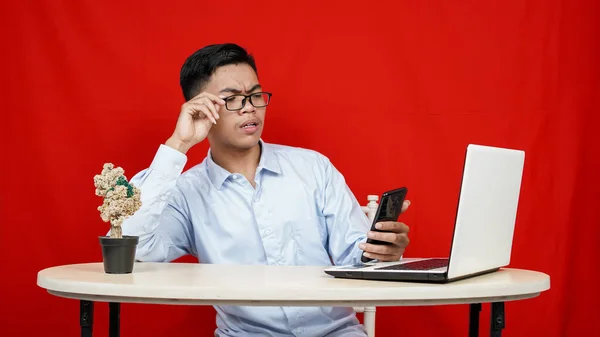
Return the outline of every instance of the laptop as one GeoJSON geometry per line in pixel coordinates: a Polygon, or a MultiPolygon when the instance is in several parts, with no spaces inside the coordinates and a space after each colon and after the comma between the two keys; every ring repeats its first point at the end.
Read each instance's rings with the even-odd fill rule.
{"type": "Polygon", "coordinates": [[[525,151],[471,144],[467,148],[450,252],[448,257],[438,257],[402,259],[395,262],[384,262],[372,261],[367,263],[359,262],[353,265],[327,267],[324,271],[330,275],[341,278],[377,280],[413,281],[422,282],[445,283],[496,271],[510,263],[512,244],[524,164],[525,151]]]}

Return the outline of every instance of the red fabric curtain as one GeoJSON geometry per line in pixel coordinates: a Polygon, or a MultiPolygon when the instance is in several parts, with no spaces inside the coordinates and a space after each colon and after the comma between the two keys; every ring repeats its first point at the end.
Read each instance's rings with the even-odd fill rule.
{"type": "MultiPolygon", "coordinates": [[[[1,295],[0,336],[33,335],[33,330],[48,329],[44,336],[75,336],[78,330],[78,302],[54,297],[35,285],[37,271],[50,266],[102,260],[97,238],[108,230],[96,209],[101,201],[94,195],[93,178],[108,160],[125,168],[128,177],[149,165],[155,151],[173,130],[182,100],[178,82],[179,67],[188,55],[205,44],[232,41],[247,47],[257,58],[261,83],[274,94],[267,116],[264,140],[315,149],[329,156],[344,175],[359,200],[393,187],[408,186],[412,207],[402,218],[411,228],[411,243],[406,256],[445,255],[449,251],[465,147],[470,143],[525,149],[526,161],[511,266],[545,272],[551,276],[551,290],[534,299],[507,303],[507,336],[589,336],[596,330],[600,249],[599,185],[598,92],[599,87],[598,2],[581,0],[324,2],[307,1],[229,2],[176,1],[151,3],[140,1],[99,2],[20,1],[4,2],[0,11],[3,25],[2,78],[2,173],[0,245],[1,295]]],[[[207,307],[124,305],[121,311],[123,336],[210,335],[215,325],[214,309],[207,307]]],[[[377,308],[377,336],[465,336],[468,324],[468,306],[377,308]]],[[[107,329],[107,305],[96,305],[95,334],[104,335],[107,329]]],[[[206,155],[207,143],[192,149],[189,164],[197,164],[206,155]]],[[[484,305],[481,332],[487,331],[489,309],[484,305]]]]}

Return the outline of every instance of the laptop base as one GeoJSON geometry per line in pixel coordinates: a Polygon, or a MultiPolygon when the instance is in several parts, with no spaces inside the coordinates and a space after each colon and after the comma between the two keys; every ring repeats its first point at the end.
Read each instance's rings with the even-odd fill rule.
{"type": "Polygon", "coordinates": [[[418,282],[427,283],[446,283],[453,282],[498,271],[499,267],[450,279],[447,276],[447,272],[439,273],[425,271],[421,272],[391,272],[375,271],[345,270],[326,269],[325,273],[338,278],[384,281],[418,282]]]}

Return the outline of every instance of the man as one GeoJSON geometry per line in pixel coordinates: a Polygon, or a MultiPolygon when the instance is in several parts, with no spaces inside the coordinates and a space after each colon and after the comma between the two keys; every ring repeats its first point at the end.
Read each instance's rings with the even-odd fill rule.
{"type": "MultiPolygon", "coordinates": [[[[201,263],[293,265],[340,265],[358,262],[362,253],[379,260],[394,261],[399,259],[408,243],[408,226],[396,222],[382,223],[381,229],[391,231],[387,233],[369,233],[370,223],[340,174],[326,157],[312,150],[266,143],[261,139],[266,110],[272,95],[261,87],[253,57],[242,48],[233,44],[205,46],[189,57],[182,67],[180,82],[186,102],[182,106],[173,134],[158,150],[150,166],[132,178],[131,182],[140,188],[143,207],[123,223],[123,234],[140,236],[136,257],[139,261],[155,261],[168,262],[187,254],[195,255],[201,263]],[[187,157],[187,150],[207,139],[211,145],[206,158],[199,164],[182,173],[187,157]],[[372,238],[390,242],[390,245],[365,245],[367,234],[372,238]]],[[[366,336],[364,329],[351,308],[263,307],[217,307],[217,336],[366,336]]]]}

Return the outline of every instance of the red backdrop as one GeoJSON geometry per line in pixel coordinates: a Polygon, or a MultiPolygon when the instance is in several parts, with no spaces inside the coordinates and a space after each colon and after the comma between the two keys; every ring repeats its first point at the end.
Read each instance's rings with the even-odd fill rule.
{"type": "MultiPolygon", "coordinates": [[[[599,216],[598,149],[598,23],[600,9],[597,1],[452,1],[326,2],[306,1],[292,3],[283,1],[262,4],[179,1],[148,3],[140,1],[99,2],[17,1],[2,4],[3,44],[2,136],[1,245],[0,336],[26,336],[35,329],[49,329],[43,336],[75,336],[78,332],[78,302],[51,296],[35,285],[38,270],[55,265],[101,260],[97,237],[108,230],[95,208],[102,202],[94,194],[93,177],[107,160],[124,167],[128,176],[148,166],[158,146],[172,133],[182,100],[178,82],[178,71],[185,57],[205,44],[232,41],[247,47],[257,58],[261,82],[275,95],[268,110],[264,140],[311,148],[326,154],[343,173],[358,199],[401,185],[409,186],[412,208],[402,217],[412,228],[408,256],[448,253],[465,147],[468,142],[525,149],[526,161],[511,267],[539,270],[551,276],[551,290],[536,299],[507,303],[507,336],[582,336],[595,330],[598,309],[599,216]]],[[[122,309],[123,336],[210,335],[215,326],[212,307],[124,305],[122,309]]],[[[467,306],[378,308],[377,336],[465,336],[467,331],[467,306]]],[[[107,332],[107,305],[96,305],[96,332],[100,337],[107,332]]],[[[202,143],[190,152],[190,165],[204,158],[208,146],[202,143]]],[[[482,331],[487,330],[488,308],[484,306],[482,331]]]]}

